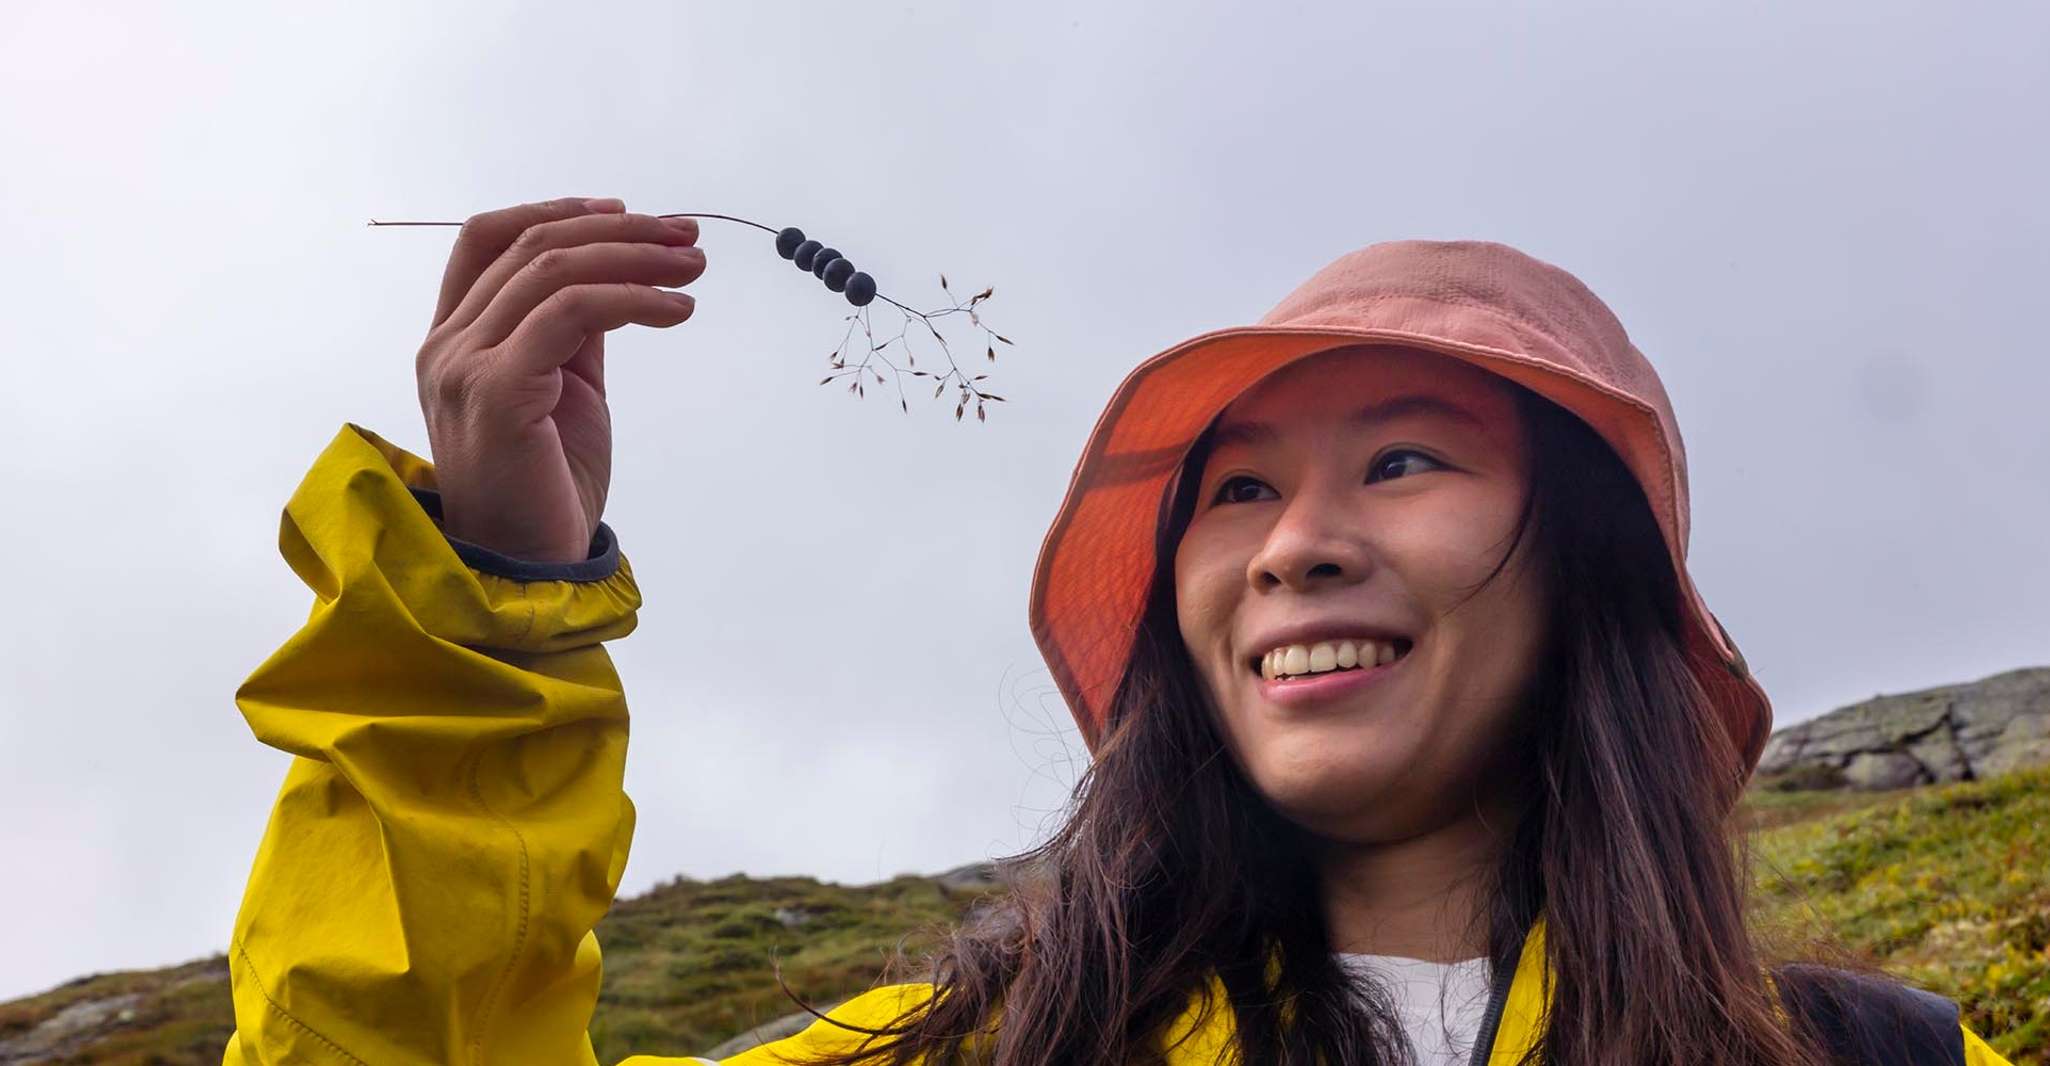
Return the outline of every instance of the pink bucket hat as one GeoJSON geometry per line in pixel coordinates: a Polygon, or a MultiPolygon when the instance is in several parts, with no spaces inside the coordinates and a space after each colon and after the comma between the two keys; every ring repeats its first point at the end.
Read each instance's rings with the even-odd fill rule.
{"type": "Polygon", "coordinates": [[[1661,530],[1683,597],[1686,655],[1732,740],[1748,778],[1770,733],[1771,706],[1734,643],[1703,602],[1686,569],[1689,510],[1685,454],[1670,402],[1654,370],[1607,307],[1573,275],[1504,245],[1485,242],[1400,241],[1372,245],[1341,257],[1321,270],[1254,325],[1223,328],[1190,338],[1144,361],[1121,382],[1090,435],[1037,559],[1028,611],[1032,633],[1087,742],[1095,746],[1140,623],[1156,563],[1153,540],[1159,507],[1192,443],[1242,391],[1286,364],[1321,351],[1364,343],[1392,344],[1447,355],[1520,384],[1577,414],[1613,448],[1641,486],[1661,530]]]}

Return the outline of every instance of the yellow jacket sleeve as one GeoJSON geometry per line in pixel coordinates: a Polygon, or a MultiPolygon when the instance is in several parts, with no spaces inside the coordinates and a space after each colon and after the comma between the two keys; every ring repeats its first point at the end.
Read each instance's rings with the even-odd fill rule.
{"type": "Polygon", "coordinates": [[[600,982],[600,951],[590,930],[609,907],[628,856],[634,810],[621,788],[629,721],[621,684],[602,642],[631,633],[641,601],[631,570],[602,525],[603,557],[564,566],[573,578],[517,580],[470,566],[427,509],[435,484],[430,464],[349,423],[319,456],[285,507],[278,543],[288,564],[316,595],[309,618],[236,691],[236,702],[257,739],[293,756],[254,861],[229,947],[236,1028],[223,1057],[227,1066],[286,1063],[593,1064],[588,1028],[600,982]]]}
{"type": "Polygon", "coordinates": [[[1966,1066],[2014,1066],[2011,1062],[1995,1051],[1967,1026],[1961,1026],[1966,1066]]]}
{"type": "Polygon", "coordinates": [[[678,1063],[701,1064],[705,1066],[787,1066],[812,1060],[827,1054],[844,1054],[871,1045],[868,1031],[893,1023],[904,1011],[923,1004],[932,995],[932,987],[924,982],[881,986],[864,992],[826,1013],[829,1020],[819,1019],[796,1034],[740,1052],[716,1063],[704,1058],[673,1059],[636,1056],[624,1060],[619,1066],[671,1066],[678,1063]]]}

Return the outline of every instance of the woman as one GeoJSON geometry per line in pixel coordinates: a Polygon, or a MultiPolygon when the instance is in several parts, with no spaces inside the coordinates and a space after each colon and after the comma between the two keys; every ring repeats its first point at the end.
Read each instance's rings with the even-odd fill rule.
{"type": "MultiPolygon", "coordinates": [[[[1847,970],[1771,966],[1744,926],[1745,870],[1730,814],[1770,727],[1769,704],[1685,574],[1687,497],[1681,441],[1659,382],[1606,307],[1568,274],[1496,244],[1405,242],[1365,248],[1326,267],[1256,326],[1210,332],[1160,354],[1131,373],[1097,425],[1042,551],[1032,593],[1031,627],[1094,752],[1066,825],[1031,856],[1010,900],[965,927],[917,979],[864,993],[799,1035],[726,1061],[1076,1063],[1642,1063],[2001,1062],[1941,998],[1847,970]]],[[[621,787],[627,707],[602,642],[631,632],[641,595],[602,513],[610,463],[601,338],[626,322],[669,327],[690,316],[684,286],[704,270],[694,224],[626,213],[618,200],[516,206],[470,219],[456,245],[417,372],[435,465],[348,424],[287,504],[280,549],[318,596],[311,618],[236,693],[257,737],[294,755],[234,930],[235,1062],[586,1063],[601,963],[591,928],[609,905],[626,859],[634,812],[621,787]]]]}

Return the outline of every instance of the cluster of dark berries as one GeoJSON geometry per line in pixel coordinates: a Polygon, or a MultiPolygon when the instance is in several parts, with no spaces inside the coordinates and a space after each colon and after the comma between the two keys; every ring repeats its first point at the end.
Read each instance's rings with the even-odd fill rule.
{"type": "Polygon", "coordinates": [[[839,251],[807,238],[801,229],[790,227],[780,231],[776,238],[776,248],[782,257],[793,261],[798,268],[808,270],[821,279],[831,291],[844,293],[851,304],[858,307],[867,305],[875,298],[877,291],[875,280],[866,273],[855,270],[852,263],[841,255],[839,251]]]}

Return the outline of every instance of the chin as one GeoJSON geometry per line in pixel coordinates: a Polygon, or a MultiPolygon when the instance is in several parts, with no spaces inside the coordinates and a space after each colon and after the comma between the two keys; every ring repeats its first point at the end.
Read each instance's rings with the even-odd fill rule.
{"type": "Polygon", "coordinates": [[[1262,796],[1288,819],[1319,835],[1354,837],[1361,828],[1361,821],[1387,809],[1390,792],[1399,786],[1400,768],[1407,760],[1385,744],[1361,743],[1359,737],[1349,744],[1327,736],[1307,735],[1285,739],[1274,738],[1266,751],[1249,766],[1249,779],[1262,796]]]}

